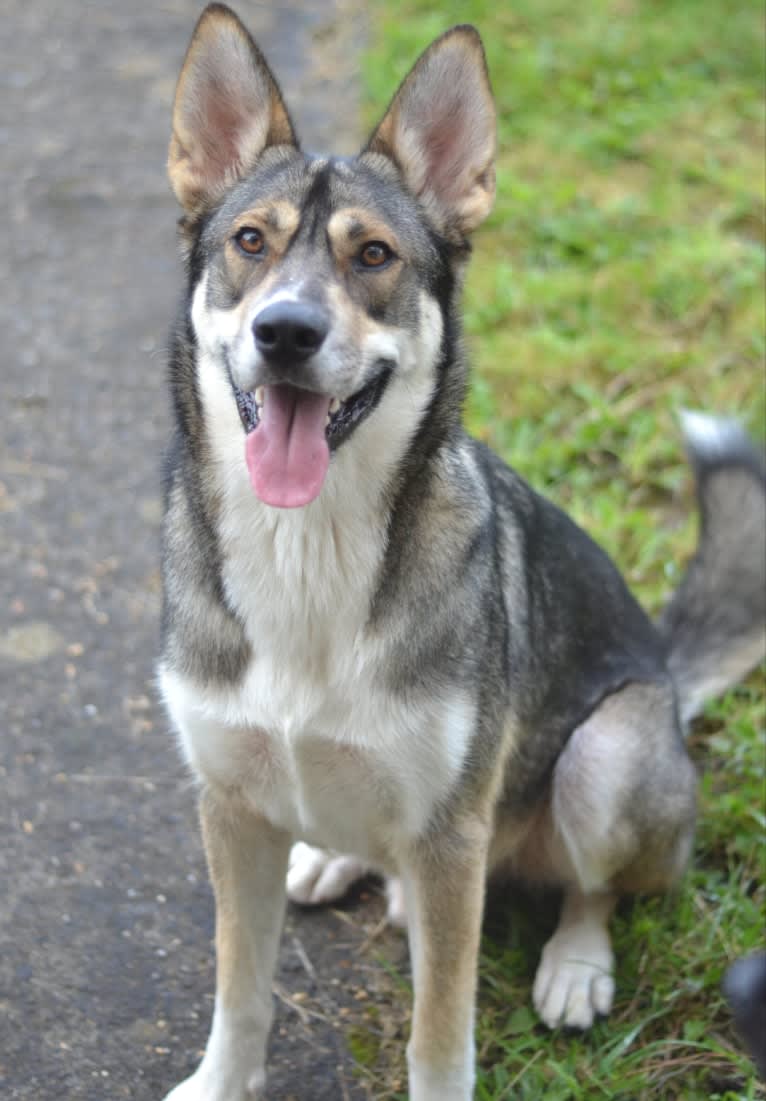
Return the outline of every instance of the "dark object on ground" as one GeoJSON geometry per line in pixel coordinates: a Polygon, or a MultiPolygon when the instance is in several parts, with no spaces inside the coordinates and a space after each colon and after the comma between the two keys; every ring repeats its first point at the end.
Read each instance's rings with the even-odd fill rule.
{"type": "Polygon", "coordinates": [[[737,960],[727,971],[723,983],[723,991],[732,1009],[737,1029],[752,1055],[760,1076],[766,1080],[766,951],[737,960]]]}

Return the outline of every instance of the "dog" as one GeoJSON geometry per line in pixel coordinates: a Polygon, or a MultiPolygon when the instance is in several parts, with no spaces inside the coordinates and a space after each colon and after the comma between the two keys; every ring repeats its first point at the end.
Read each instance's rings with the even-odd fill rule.
{"type": "Polygon", "coordinates": [[[304,903],[334,897],[369,866],[391,877],[391,908],[407,923],[414,975],[414,1011],[408,1055],[410,1101],[469,1101],[475,1078],[473,1031],[477,962],[486,876],[503,873],[564,889],[560,922],[542,953],[532,998],[544,1023],[584,1028],[610,1009],[615,988],[608,924],[618,893],[665,889],[679,880],[692,848],[696,782],[682,732],[705,699],[741,678],[766,652],[766,474],[760,457],[736,422],[688,412],[683,425],[698,484],[703,529],[697,554],[657,625],[648,620],[604,551],[461,426],[467,369],[461,342],[460,293],[473,231],[491,210],[495,187],[495,113],[481,39],[470,25],[447,30],[416,62],[363,151],[353,159],[302,154],[283,97],[259,49],[233,11],[213,3],[198,21],[176,88],[168,168],[182,210],[181,235],[189,280],[171,341],[170,379],[176,428],[166,470],[161,690],[185,757],[199,783],[202,832],[216,901],[217,984],[212,1030],[200,1068],[168,1094],[168,1101],[244,1101],[263,1096],[274,970],[287,892],[304,903]]]}

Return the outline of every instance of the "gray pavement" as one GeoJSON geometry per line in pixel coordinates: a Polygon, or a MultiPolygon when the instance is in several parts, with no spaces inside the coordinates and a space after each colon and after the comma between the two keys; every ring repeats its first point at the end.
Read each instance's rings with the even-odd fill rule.
{"type": "MultiPolygon", "coordinates": [[[[0,441],[0,1096],[27,1101],[154,1101],[195,1066],[205,1039],[212,1002],[212,905],[197,834],[193,793],[180,766],[151,682],[158,635],[159,467],[169,419],[164,387],[164,341],[181,280],[175,242],[176,209],[164,176],[171,96],[180,62],[201,4],[194,1],[5,0],[0,28],[0,165],[4,213],[0,273],[2,435],[0,441]]],[[[356,1078],[346,1049],[347,1024],[364,996],[387,999],[364,942],[382,913],[375,896],[345,912],[289,913],[277,990],[278,1007],[269,1098],[326,1101],[368,1096],[356,1078]]],[[[241,0],[239,8],[273,62],[310,147],[352,148],[358,108],[353,61],[364,21],[336,0],[268,5],[241,0]]]]}

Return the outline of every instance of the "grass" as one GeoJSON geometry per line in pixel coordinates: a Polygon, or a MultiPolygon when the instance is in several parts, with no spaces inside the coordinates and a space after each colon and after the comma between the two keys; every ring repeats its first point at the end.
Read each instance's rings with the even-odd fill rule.
{"type": "MultiPolygon", "coordinates": [[[[736,414],[762,437],[766,411],[764,387],[764,20],[759,0],[730,4],[720,0],[589,0],[577,5],[561,0],[444,0],[437,8],[423,0],[379,0],[365,66],[371,124],[420,50],[449,24],[472,20],[484,34],[499,110],[498,202],[479,234],[466,296],[466,324],[475,370],[466,416],[468,426],[603,542],[651,612],[659,609],[696,539],[689,477],[675,415],[684,406],[736,414]]],[[[692,732],[691,749],[702,775],[695,863],[674,895],[626,903],[614,922],[619,992],[612,1017],[585,1036],[544,1033],[530,1007],[530,984],[544,936],[538,906],[520,903],[488,929],[483,949],[477,1037],[481,1067],[477,1099],[728,1101],[766,1097],[740,1050],[719,986],[727,962],[763,945],[766,896],[764,877],[764,688],[762,672],[709,708],[692,732]]],[[[354,1046],[376,1098],[402,1097],[401,1043],[367,1043],[361,1029],[354,1046]]],[[[394,984],[395,1011],[405,1020],[409,995],[394,984]]]]}

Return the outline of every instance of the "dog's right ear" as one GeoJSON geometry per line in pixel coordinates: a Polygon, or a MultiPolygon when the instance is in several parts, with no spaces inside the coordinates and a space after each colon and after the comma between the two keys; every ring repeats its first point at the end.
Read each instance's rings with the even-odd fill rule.
{"type": "Polygon", "coordinates": [[[198,214],[220,198],[229,186],[248,172],[265,149],[273,145],[297,145],[294,129],[277,84],[255,42],[235,14],[223,4],[208,5],[198,21],[184,61],[176,90],[173,113],[173,127],[168,160],[168,173],[173,191],[188,214],[198,214]]]}
{"type": "Polygon", "coordinates": [[[470,25],[454,26],[429,46],[402,83],[366,148],[366,152],[383,154],[397,165],[407,186],[417,196],[443,231],[463,236],[472,232],[491,210],[495,193],[496,116],[483,47],[478,32],[470,25]]]}

